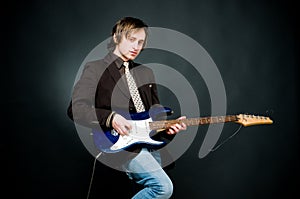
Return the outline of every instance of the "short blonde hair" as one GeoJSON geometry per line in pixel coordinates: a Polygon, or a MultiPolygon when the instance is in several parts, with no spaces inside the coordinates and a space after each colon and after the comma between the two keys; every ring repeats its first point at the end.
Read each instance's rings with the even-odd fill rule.
{"type": "Polygon", "coordinates": [[[124,35],[126,39],[128,36],[130,36],[130,34],[138,29],[139,29],[143,28],[145,32],[146,35],[145,42],[143,45],[143,47],[145,46],[148,35],[148,26],[141,20],[136,18],[130,17],[125,17],[121,19],[120,19],[114,26],[111,33],[112,38],[108,45],[108,49],[112,52],[115,48],[116,44],[118,44],[121,40],[124,35]],[[115,42],[114,39],[114,35],[115,37],[115,42]]]}

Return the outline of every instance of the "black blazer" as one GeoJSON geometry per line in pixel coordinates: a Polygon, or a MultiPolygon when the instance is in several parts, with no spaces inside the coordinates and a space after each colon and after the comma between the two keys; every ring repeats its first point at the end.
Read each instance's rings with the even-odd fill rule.
{"type": "MultiPolygon", "coordinates": [[[[121,59],[112,53],[108,53],[103,59],[89,62],[85,65],[81,76],[73,90],[72,99],[68,108],[68,114],[70,118],[79,124],[90,127],[101,125],[102,127],[106,125],[106,120],[113,110],[117,112],[121,109],[130,112],[136,112],[135,108],[132,101],[124,75],[121,74],[119,69],[123,62],[121,59]]],[[[146,110],[149,110],[151,106],[159,103],[157,88],[152,70],[145,66],[130,61],[130,68],[137,84],[140,94],[146,110]]]]}
{"type": "MultiPolygon", "coordinates": [[[[110,52],[104,59],[89,62],[85,65],[81,76],[74,88],[71,101],[67,111],[68,115],[75,123],[91,128],[99,128],[99,123],[102,130],[112,129],[106,126],[106,122],[109,115],[114,111],[123,110],[131,112],[136,112],[135,108],[128,89],[124,75],[122,76],[119,69],[123,62],[120,58],[110,52]]],[[[153,71],[148,67],[132,62],[130,64],[131,70],[136,82],[143,102],[146,110],[148,110],[153,106],[159,104],[159,100],[153,71]]],[[[101,158],[105,161],[111,161],[113,160],[122,163],[136,156],[131,154],[116,153],[118,154],[107,154],[101,158]]],[[[152,137],[152,138],[169,142],[174,138],[174,135],[169,135],[165,133],[160,133],[156,136],[152,137]]],[[[160,153],[164,154],[162,159],[165,160],[172,158],[169,154],[167,150],[162,150],[160,153]]],[[[174,168],[174,163],[168,166],[168,168],[174,168]]],[[[140,149],[138,148],[133,151],[137,154],[140,149]]]]}

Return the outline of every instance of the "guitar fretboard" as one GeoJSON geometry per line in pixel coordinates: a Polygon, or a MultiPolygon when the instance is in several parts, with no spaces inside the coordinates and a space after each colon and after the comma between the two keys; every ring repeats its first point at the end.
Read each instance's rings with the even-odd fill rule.
{"type": "Polygon", "coordinates": [[[217,123],[234,122],[238,120],[237,116],[235,115],[229,115],[227,116],[223,116],[209,117],[193,118],[178,120],[170,120],[154,121],[149,123],[150,128],[151,130],[166,129],[171,128],[169,127],[177,123],[184,123],[188,126],[204,125],[207,124],[213,123],[217,123]]]}

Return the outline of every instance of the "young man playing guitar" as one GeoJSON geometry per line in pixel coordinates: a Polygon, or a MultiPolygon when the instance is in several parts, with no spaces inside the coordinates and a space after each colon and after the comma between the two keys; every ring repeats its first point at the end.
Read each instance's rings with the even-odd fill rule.
{"type": "MultiPolygon", "coordinates": [[[[109,46],[110,52],[103,59],[89,62],[85,66],[80,79],[75,85],[72,100],[68,109],[68,116],[77,123],[97,129],[101,129],[99,134],[101,143],[101,137],[106,131],[115,133],[120,138],[127,138],[133,128],[133,124],[124,116],[123,112],[127,112],[130,114],[147,112],[152,107],[160,103],[153,73],[151,69],[145,66],[132,62],[140,53],[145,46],[148,35],[147,26],[144,22],[139,19],[131,17],[125,17],[117,22],[112,30],[112,40],[109,46]],[[135,84],[138,87],[138,91],[135,90],[135,84]],[[131,72],[131,76],[128,72],[128,67],[131,72]]],[[[135,150],[139,153],[124,163],[127,175],[138,184],[142,185],[143,188],[132,197],[135,198],[152,199],[157,198],[170,198],[173,191],[173,184],[161,165],[161,157],[159,152],[148,148],[147,145],[134,144],[135,150]]],[[[165,132],[166,134],[173,135],[187,128],[184,123],[177,123],[170,126],[165,132]]],[[[120,142],[118,145],[123,145],[125,141],[120,142]]],[[[185,119],[184,116],[177,119],[185,119]]]]}

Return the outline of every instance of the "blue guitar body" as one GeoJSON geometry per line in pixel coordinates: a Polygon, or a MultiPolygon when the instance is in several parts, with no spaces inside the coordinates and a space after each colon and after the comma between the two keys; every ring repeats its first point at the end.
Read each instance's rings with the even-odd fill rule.
{"type": "Polygon", "coordinates": [[[121,136],[114,130],[109,130],[105,131],[99,130],[93,130],[93,139],[96,146],[100,151],[107,153],[116,153],[125,150],[129,150],[134,147],[138,145],[142,146],[153,147],[154,148],[159,146],[160,147],[166,143],[162,141],[156,141],[151,138],[156,132],[155,130],[151,130],[149,126],[150,122],[164,116],[172,114],[172,109],[165,107],[156,107],[144,112],[131,114],[127,113],[123,113],[117,110],[117,113],[121,115],[127,119],[131,124],[132,128],[129,132],[129,136],[121,136]]]}

